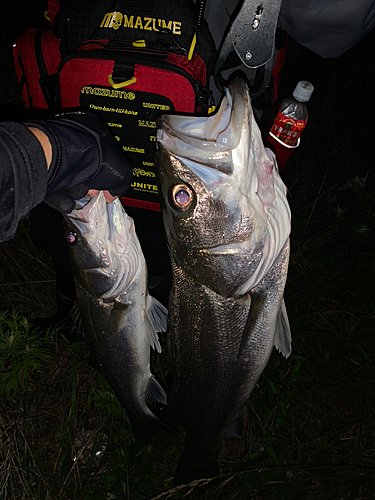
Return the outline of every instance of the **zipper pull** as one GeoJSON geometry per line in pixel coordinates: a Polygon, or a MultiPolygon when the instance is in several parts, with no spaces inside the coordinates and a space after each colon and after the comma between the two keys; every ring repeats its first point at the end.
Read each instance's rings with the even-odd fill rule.
{"type": "Polygon", "coordinates": [[[176,37],[173,36],[172,39],[174,43],[177,47],[178,53],[180,53],[182,55],[186,56],[188,55],[188,51],[184,48],[176,38],[176,37]]]}
{"type": "Polygon", "coordinates": [[[173,44],[172,45],[165,40],[159,39],[158,42],[167,49],[168,52],[171,52],[178,55],[182,55],[187,56],[188,54],[187,50],[182,46],[175,36],[171,36],[173,44]]]}
{"type": "Polygon", "coordinates": [[[194,52],[196,46],[198,35],[198,34],[201,24],[206,4],[206,0],[198,0],[196,3],[195,13],[194,18],[194,26],[193,31],[192,38],[188,55],[188,59],[189,61],[193,58],[194,52]]]}

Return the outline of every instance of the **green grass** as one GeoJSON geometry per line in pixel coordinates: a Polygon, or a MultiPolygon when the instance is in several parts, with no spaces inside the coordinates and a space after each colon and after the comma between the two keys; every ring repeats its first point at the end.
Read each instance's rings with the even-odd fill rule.
{"type": "Polygon", "coordinates": [[[32,378],[33,372],[40,371],[44,366],[52,357],[46,347],[50,331],[46,332],[45,336],[41,337],[39,332],[33,328],[27,318],[23,317],[15,310],[9,312],[5,311],[0,314],[0,395],[7,396],[12,393],[17,393],[21,390],[25,389],[26,385],[32,378]]]}

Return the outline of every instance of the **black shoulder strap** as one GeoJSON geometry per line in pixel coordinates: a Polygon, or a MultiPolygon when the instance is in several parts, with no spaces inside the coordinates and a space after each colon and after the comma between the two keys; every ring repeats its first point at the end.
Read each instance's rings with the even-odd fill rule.
{"type": "Polygon", "coordinates": [[[119,0],[95,0],[93,3],[92,0],[59,0],[60,8],[57,31],[61,42],[60,52],[64,55],[71,53],[85,40],[91,39],[103,19],[103,13],[115,10],[119,0]]]}

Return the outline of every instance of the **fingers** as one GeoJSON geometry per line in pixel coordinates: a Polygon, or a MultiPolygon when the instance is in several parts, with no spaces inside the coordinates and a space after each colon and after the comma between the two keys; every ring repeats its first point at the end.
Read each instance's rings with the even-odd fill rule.
{"type": "MultiPolygon", "coordinates": [[[[110,203],[114,201],[117,197],[112,196],[109,192],[110,191],[104,191],[104,195],[107,202],[108,203],[110,203]]],[[[90,189],[87,194],[86,196],[88,197],[92,197],[97,195],[98,193],[99,195],[99,190],[91,189],[90,189]]]]}
{"type": "Polygon", "coordinates": [[[104,195],[107,202],[108,203],[110,203],[114,201],[117,197],[112,196],[109,192],[110,191],[104,191],[104,195]]]}

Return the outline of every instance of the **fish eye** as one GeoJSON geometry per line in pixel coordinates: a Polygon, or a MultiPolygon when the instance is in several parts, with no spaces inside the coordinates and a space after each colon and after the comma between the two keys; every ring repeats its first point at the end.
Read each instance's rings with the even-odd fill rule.
{"type": "Polygon", "coordinates": [[[67,231],[65,235],[65,239],[68,244],[68,245],[72,246],[73,245],[77,242],[77,233],[76,233],[72,231],[67,231]]]}
{"type": "Polygon", "coordinates": [[[185,211],[189,209],[192,204],[194,198],[192,190],[186,185],[179,184],[172,188],[172,200],[174,207],[182,211],[185,211]]]}

